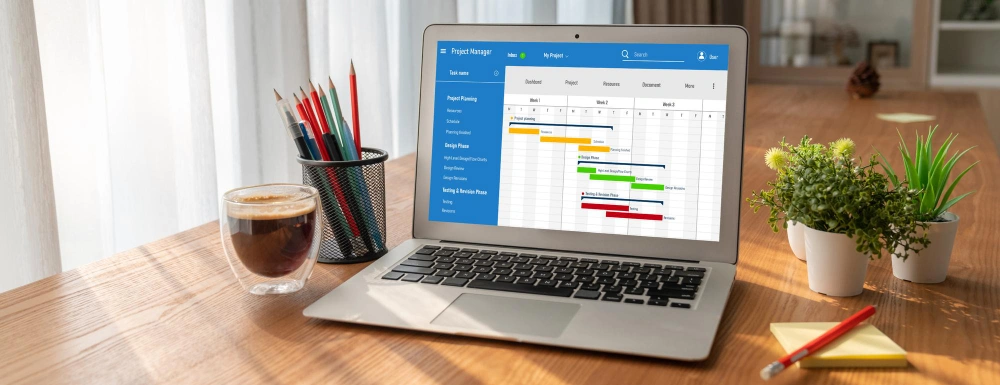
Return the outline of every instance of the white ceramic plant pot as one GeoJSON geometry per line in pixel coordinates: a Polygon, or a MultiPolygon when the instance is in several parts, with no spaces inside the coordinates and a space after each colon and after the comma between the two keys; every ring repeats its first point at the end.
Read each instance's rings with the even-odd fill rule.
{"type": "Polygon", "coordinates": [[[821,231],[804,226],[805,250],[808,257],[807,267],[809,288],[813,291],[830,296],[839,296],[843,297],[859,295],[863,292],[865,279],[869,258],[856,250],[856,242],[846,235],[821,231]]]}
{"type": "MultiPolygon", "coordinates": [[[[925,231],[930,242],[927,248],[915,253],[910,251],[905,261],[901,258],[892,258],[893,273],[897,278],[916,283],[939,283],[945,281],[959,222],[959,217],[953,213],[947,212],[941,216],[948,222],[925,222],[929,226],[923,230],[918,227],[917,232],[925,231]]],[[[901,248],[897,248],[897,252],[902,252],[901,248]]]]}
{"type": "Polygon", "coordinates": [[[787,221],[787,228],[786,230],[789,244],[795,256],[802,261],[806,261],[805,243],[805,239],[803,230],[806,226],[796,222],[791,221],[787,221]]]}

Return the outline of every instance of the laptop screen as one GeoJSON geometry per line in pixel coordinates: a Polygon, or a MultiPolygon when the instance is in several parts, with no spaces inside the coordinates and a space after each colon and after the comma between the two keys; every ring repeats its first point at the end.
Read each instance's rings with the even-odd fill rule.
{"type": "Polygon", "coordinates": [[[728,59],[728,45],[440,41],[436,50],[437,58],[431,162],[429,221],[710,241],[719,241],[728,59]]]}

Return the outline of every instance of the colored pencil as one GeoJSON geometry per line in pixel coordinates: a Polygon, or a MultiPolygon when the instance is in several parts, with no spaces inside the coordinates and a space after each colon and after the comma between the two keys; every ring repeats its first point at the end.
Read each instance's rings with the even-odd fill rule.
{"type": "MultiPolygon", "coordinates": [[[[324,161],[330,161],[331,159],[322,138],[322,130],[319,121],[319,116],[313,113],[313,107],[309,98],[305,97],[302,101],[309,117],[314,138],[321,152],[323,162],[324,161]]],[[[305,95],[304,90],[303,93],[305,95]]]]}
{"type": "Polygon", "coordinates": [[[328,77],[328,84],[330,92],[329,96],[333,114],[333,118],[336,122],[337,134],[342,146],[341,150],[344,156],[345,160],[355,160],[352,155],[354,146],[354,143],[345,124],[344,125],[345,120],[340,105],[339,96],[335,86],[331,78],[328,77]]]}
{"type": "Polygon", "coordinates": [[[871,316],[875,314],[876,310],[874,306],[869,305],[832,328],[823,334],[809,342],[802,347],[788,354],[777,361],[770,364],[760,371],[760,375],[764,380],[768,380],[796,362],[817,352],[830,343],[834,341],[850,331],[859,324],[871,316]]]}
{"type": "Polygon", "coordinates": [[[362,144],[361,143],[359,117],[358,94],[355,70],[352,59],[350,67],[350,85],[352,108],[352,114],[354,134],[354,140],[357,153],[360,158],[362,144]]]}
{"type": "Polygon", "coordinates": [[[288,102],[282,99],[275,89],[274,93],[276,100],[276,106],[284,119],[283,123],[301,158],[306,159],[311,156],[307,141],[306,140],[305,133],[300,130],[300,127],[295,119],[288,102]]]}
{"type": "Polygon", "coordinates": [[[344,160],[342,152],[342,145],[340,140],[334,132],[334,131],[338,130],[338,123],[334,120],[329,103],[329,99],[323,90],[321,86],[318,89],[320,97],[320,104],[322,108],[324,116],[327,120],[329,122],[330,130],[324,133],[324,139],[328,141],[327,146],[330,151],[331,155],[335,157],[335,160],[342,161],[344,160]]]}

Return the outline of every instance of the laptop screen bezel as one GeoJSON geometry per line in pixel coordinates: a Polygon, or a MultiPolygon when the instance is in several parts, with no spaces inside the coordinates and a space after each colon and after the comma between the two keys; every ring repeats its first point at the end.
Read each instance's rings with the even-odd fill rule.
{"type": "Polygon", "coordinates": [[[547,26],[515,25],[432,25],[424,30],[421,68],[416,177],[414,200],[413,237],[460,242],[655,258],[732,263],[737,261],[739,219],[740,214],[748,36],[743,28],[736,26],[587,26],[569,25],[547,26]],[[428,214],[437,56],[438,41],[566,42],[589,43],[727,44],[729,48],[726,107],[727,111],[724,143],[722,196],[719,241],[706,241],[497,226],[430,221],[428,214]]]}

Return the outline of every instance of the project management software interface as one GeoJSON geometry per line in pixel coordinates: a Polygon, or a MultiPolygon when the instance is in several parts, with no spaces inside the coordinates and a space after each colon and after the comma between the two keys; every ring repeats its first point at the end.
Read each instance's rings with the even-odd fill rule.
{"type": "Polygon", "coordinates": [[[443,41],[438,43],[434,105],[429,220],[446,222],[713,241],[719,241],[728,57],[728,45],[443,41]]]}

